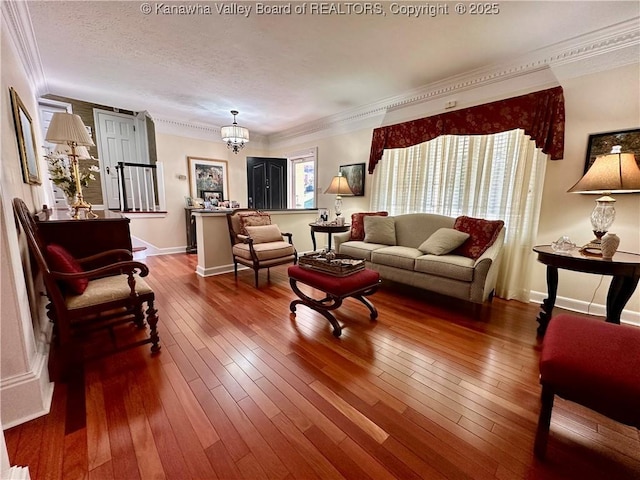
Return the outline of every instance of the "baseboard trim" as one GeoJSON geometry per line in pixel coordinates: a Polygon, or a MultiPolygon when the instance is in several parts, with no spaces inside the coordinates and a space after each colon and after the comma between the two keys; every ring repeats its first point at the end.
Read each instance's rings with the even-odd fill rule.
{"type": "MultiPolygon", "coordinates": [[[[604,317],[606,316],[606,305],[590,303],[565,297],[558,296],[556,300],[555,307],[561,308],[579,313],[604,317]]],[[[637,326],[640,326],[640,312],[624,309],[621,315],[621,322],[637,326]]],[[[530,296],[530,301],[534,303],[541,304],[548,294],[545,292],[531,291],[530,296]]]]}
{"type": "MultiPolygon", "coordinates": [[[[229,265],[225,265],[217,267],[203,268],[201,266],[197,266],[195,273],[200,276],[205,277],[223,274],[230,273],[234,272],[234,268],[233,263],[229,265]]],[[[248,269],[247,267],[243,266],[238,266],[239,271],[248,269]]]]}
{"type": "Polygon", "coordinates": [[[48,356],[38,352],[31,371],[1,380],[0,386],[0,397],[2,402],[1,419],[3,429],[11,428],[49,413],[54,389],[54,383],[50,382],[47,366],[48,356]]]}

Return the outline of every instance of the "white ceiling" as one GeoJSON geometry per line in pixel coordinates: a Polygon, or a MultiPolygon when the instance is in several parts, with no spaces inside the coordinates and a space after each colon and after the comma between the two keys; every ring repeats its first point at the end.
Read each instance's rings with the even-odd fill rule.
{"type": "MultiPolygon", "coordinates": [[[[485,66],[503,63],[538,49],[567,40],[640,16],[640,1],[501,1],[497,15],[455,14],[453,2],[430,3],[449,6],[449,14],[411,18],[391,12],[391,2],[381,2],[384,15],[295,15],[257,15],[255,2],[202,2],[189,4],[211,9],[211,14],[175,15],[156,13],[156,6],[187,4],[149,1],[153,13],[141,14],[142,1],[28,1],[28,6],[49,93],[135,111],[147,110],[164,118],[217,126],[231,123],[230,109],[239,109],[238,122],[256,133],[268,135],[396,95],[485,66]],[[218,14],[218,5],[253,7],[249,16],[218,14]]],[[[320,2],[291,2],[292,8],[306,3],[307,8],[320,2]]]]}

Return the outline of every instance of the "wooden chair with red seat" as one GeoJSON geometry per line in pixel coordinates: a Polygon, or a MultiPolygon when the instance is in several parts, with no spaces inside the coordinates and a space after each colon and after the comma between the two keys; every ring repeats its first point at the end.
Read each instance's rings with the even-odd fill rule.
{"type": "Polygon", "coordinates": [[[47,306],[47,314],[54,324],[54,344],[57,351],[56,358],[60,372],[51,372],[53,378],[64,378],[73,366],[85,360],[150,343],[152,355],[160,350],[157,328],[158,318],[154,303],[154,292],[143,279],[150,272],[145,264],[132,260],[131,252],[123,249],[109,250],[87,258],[75,259],[63,247],[53,244],[45,245],[39,236],[37,223],[24,202],[18,197],[13,200],[14,212],[22,227],[30,250],[42,274],[47,296],[50,302],[47,306]],[[115,344],[114,328],[133,323],[140,330],[145,329],[145,315],[149,328],[148,337],[140,339],[140,335],[130,331],[133,341],[117,345],[97,355],[84,357],[80,340],[98,329],[108,329],[115,344]],[[148,308],[143,313],[143,306],[146,302],[148,308]],[[82,266],[90,266],[86,271],[82,266]]]}
{"type": "Polygon", "coordinates": [[[237,278],[238,263],[254,269],[255,284],[258,288],[258,270],[266,268],[269,279],[269,267],[290,263],[297,264],[297,252],[293,244],[291,233],[281,233],[277,225],[271,223],[271,216],[267,213],[250,209],[237,209],[227,214],[227,220],[234,264],[234,273],[237,278]]]}

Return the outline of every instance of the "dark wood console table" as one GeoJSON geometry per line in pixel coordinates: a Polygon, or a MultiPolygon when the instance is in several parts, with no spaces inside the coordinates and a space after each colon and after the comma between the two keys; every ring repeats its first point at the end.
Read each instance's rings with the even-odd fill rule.
{"type": "Polygon", "coordinates": [[[68,210],[54,210],[52,214],[47,216],[42,213],[37,214],[37,224],[39,233],[42,239],[46,244],[55,243],[67,249],[74,257],[79,258],[87,257],[107,250],[122,248],[131,251],[132,247],[129,224],[130,220],[119,213],[107,210],[93,212],[99,217],[84,219],[71,219],[68,210]]]}
{"type": "Polygon", "coordinates": [[[601,257],[581,253],[576,249],[568,253],[555,252],[550,245],[535,246],[533,250],[538,254],[538,261],[547,266],[547,278],[548,296],[543,302],[537,320],[539,324],[537,332],[540,336],[544,335],[552,314],[556,299],[558,283],[558,269],[563,269],[587,273],[613,276],[608,292],[606,310],[606,322],[619,324],[622,311],[635,290],[640,278],[640,255],[626,252],[616,252],[612,260],[605,260],[601,257]]]}
{"type": "Polygon", "coordinates": [[[350,228],[349,224],[342,225],[332,224],[326,224],[310,223],[312,243],[314,252],[316,249],[316,244],[315,233],[318,232],[323,233],[327,233],[328,237],[328,249],[331,250],[332,246],[332,233],[347,232],[350,228]]]}

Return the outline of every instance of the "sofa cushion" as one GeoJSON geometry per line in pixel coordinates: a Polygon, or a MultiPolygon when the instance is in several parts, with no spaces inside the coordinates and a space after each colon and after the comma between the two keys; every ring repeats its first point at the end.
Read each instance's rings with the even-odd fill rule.
{"type": "Polygon", "coordinates": [[[395,246],[390,246],[372,251],[371,260],[374,263],[403,269],[413,271],[414,267],[415,259],[423,255],[419,250],[411,247],[395,246]]]}
{"type": "Polygon", "coordinates": [[[449,228],[440,228],[419,246],[418,249],[425,254],[440,255],[446,254],[451,252],[462,245],[470,236],[468,233],[449,228]]]}
{"type": "Polygon", "coordinates": [[[349,241],[341,244],[340,247],[339,253],[348,255],[359,259],[363,259],[367,261],[371,261],[371,255],[373,251],[383,248],[387,247],[386,245],[367,243],[363,241],[349,241]]]}
{"type": "Polygon", "coordinates": [[[467,282],[471,282],[473,279],[475,260],[467,257],[456,255],[443,255],[439,256],[433,255],[424,255],[415,259],[415,271],[467,282]]]}
{"type": "Polygon", "coordinates": [[[264,225],[260,226],[245,226],[248,235],[253,239],[254,244],[274,242],[278,242],[283,240],[282,235],[277,225],[264,225]]]}
{"type": "MultiPolygon", "coordinates": [[[[51,244],[46,246],[46,252],[48,260],[51,266],[51,270],[61,273],[79,273],[85,271],[77,261],[64,247],[56,244],[51,244]]],[[[89,278],[77,278],[60,282],[65,286],[67,291],[74,294],[79,295],[83,294],[89,284],[89,278]]]]}
{"type": "Polygon", "coordinates": [[[504,225],[504,222],[500,220],[493,221],[465,216],[459,216],[454,223],[454,229],[467,233],[471,236],[460,246],[453,253],[474,259],[479,258],[495,241],[504,225]]]}
{"type": "Polygon", "coordinates": [[[365,242],[388,245],[396,245],[395,225],[395,221],[393,217],[373,216],[368,216],[364,218],[365,242]]]}
{"type": "Polygon", "coordinates": [[[271,224],[271,218],[268,213],[260,212],[252,212],[250,213],[244,213],[240,214],[240,233],[244,235],[249,235],[245,227],[252,226],[262,226],[271,224]]]}
{"type": "Polygon", "coordinates": [[[387,216],[389,212],[381,211],[376,212],[363,212],[355,213],[351,215],[351,223],[350,240],[355,241],[360,241],[364,240],[365,233],[364,230],[364,217],[369,216],[387,216]]]}

